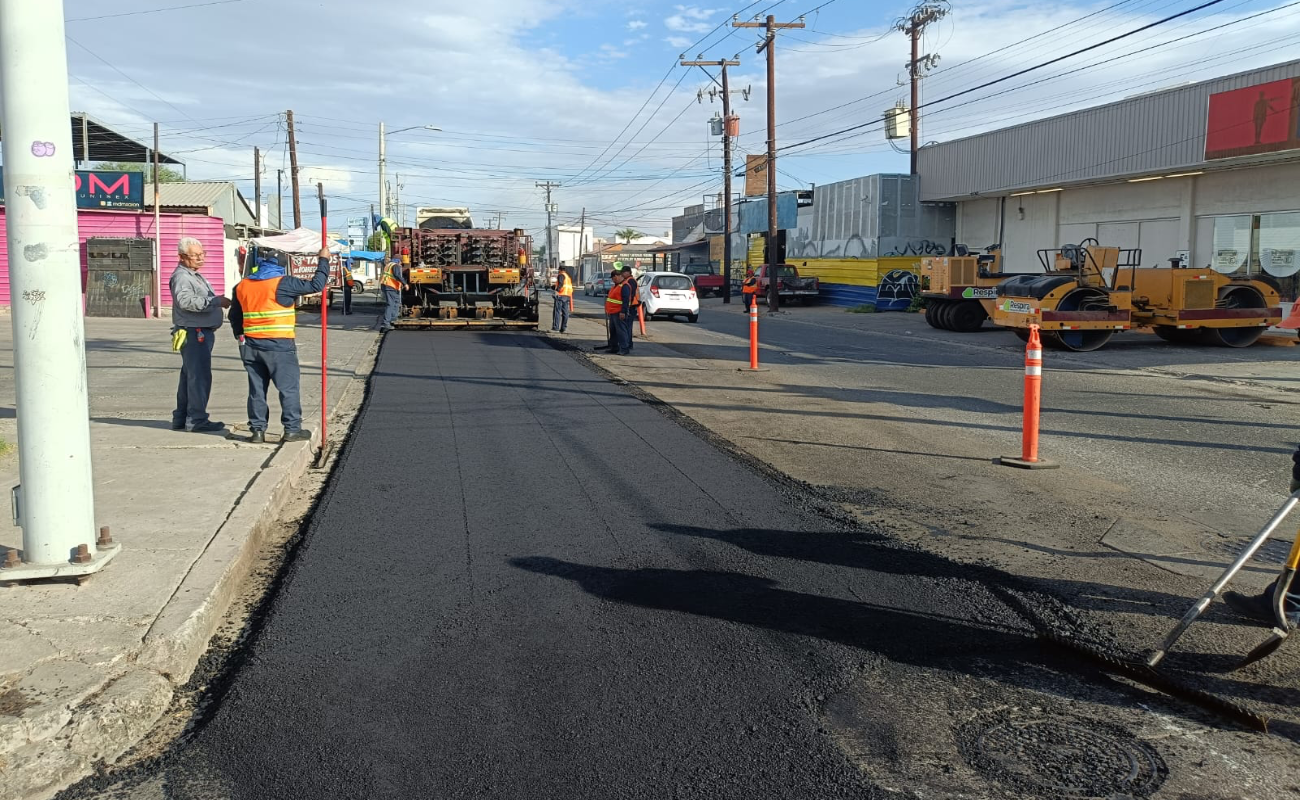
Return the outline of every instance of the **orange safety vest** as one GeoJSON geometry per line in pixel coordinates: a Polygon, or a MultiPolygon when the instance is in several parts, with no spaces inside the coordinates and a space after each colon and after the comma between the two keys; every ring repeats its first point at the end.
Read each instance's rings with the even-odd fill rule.
{"type": "Polygon", "coordinates": [[[282,305],[275,299],[281,277],[263,280],[244,279],[235,286],[235,295],[243,314],[244,337],[260,339],[295,339],[296,307],[282,305]]]}
{"type": "Polygon", "coordinates": [[[560,285],[557,287],[556,294],[558,296],[573,297],[573,283],[567,274],[561,274],[559,278],[560,285]]]}
{"type": "Polygon", "coordinates": [[[381,283],[385,287],[400,291],[402,284],[397,278],[394,271],[393,267],[390,263],[385,268],[381,283]]]}
{"type": "Polygon", "coordinates": [[[631,284],[632,290],[632,308],[634,309],[641,305],[641,300],[639,294],[639,287],[633,278],[629,277],[625,283],[631,284]]]}
{"type": "Polygon", "coordinates": [[[611,287],[605,301],[605,310],[606,314],[617,314],[623,311],[623,303],[621,297],[622,283],[611,287]]]}
{"type": "Polygon", "coordinates": [[[745,294],[755,294],[758,290],[758,281],[756,277],[751,275],[745,279],[745,281],[742,287],[742,292],[745,294]]]}

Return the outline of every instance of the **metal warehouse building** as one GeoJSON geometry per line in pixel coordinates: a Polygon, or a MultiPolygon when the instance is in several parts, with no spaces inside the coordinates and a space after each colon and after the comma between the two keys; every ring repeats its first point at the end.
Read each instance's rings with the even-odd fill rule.
{"type": "Polygon", "coordinates": [[[974,248],[1001,242],[1008,271],[1036,271],[1037,251],[1094,237],[1103,244],[1142,249],[1145,265],[1166,267],[1174,257],[1226,273],[1266,273],[1278,280],[1284,300],[1295,301],[1300,279],[1300,60],[1135,97],[1123,101],[923,148],[919,155],[920,200],[956,203],[956,240],[974,248]]]}

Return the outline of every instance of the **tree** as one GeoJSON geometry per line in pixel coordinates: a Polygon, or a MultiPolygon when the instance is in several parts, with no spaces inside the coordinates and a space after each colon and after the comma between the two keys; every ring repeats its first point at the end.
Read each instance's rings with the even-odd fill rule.
{"type": "Polygon", "coordinates": [[[634,239],[646,235],[633,228],[626,228],[615,232],[616,241],[621,238],[625,243],[629,243],[634,239]]]}
{"type": "Polygon", "coordinates": [[[388,243],[386,238],[382,231],[375,231],[369,238],[367,242],[367,249],[371,251],[382,251],[386,249],[388,243]]]}
{"type": "Polygon", "coordinates": [[[545,260],[547,248],[545,244],[535,246],[533,253],[535,261],[545,263],[545,260]]]}
{"type": "MultiPolygon", "coordinates": [[[[123,172],[140,172],[144,174],[146,183],[152,183],[153,177],[153,170],[152,165],[118,162],[105,162],[93,166],[95,170],[123,172]]],[[[185,182],[185,177],[178,171],[164,165],[159,167],[159,183],[185,182]]]]}

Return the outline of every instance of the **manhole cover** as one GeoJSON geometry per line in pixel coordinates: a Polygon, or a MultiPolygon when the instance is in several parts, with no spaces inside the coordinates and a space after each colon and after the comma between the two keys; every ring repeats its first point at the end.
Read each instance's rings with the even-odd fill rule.
{"type": "Polygon", "coordinates": [[[1010,719],[1001,717],[975,719],[957,730],[959,749],[972,767],[989,777],[1045,797],[1097,798],[1147,797],[1160,787],[1167,774],[1167,767],[1156,751],[1124,730],[1098,722],[1060,717],[1048,718],[1010,719]]]}
{"type": "MultiPolygon", "coordinates": [[[[1218,536],[1212,536],[1202,540],[1202,548],[1206,553],[1222,557],[1227,561],[1233,560],[1242,552],[1250,540],[1239,540],[1226,538],[1218,536]]],[[[1253,561],[1260,564],[1279,565],[1284,564],[1290,550],[1291,542],[1278,539],[1272,539],[1267,542],[1256,552],[1253,561]]]]}

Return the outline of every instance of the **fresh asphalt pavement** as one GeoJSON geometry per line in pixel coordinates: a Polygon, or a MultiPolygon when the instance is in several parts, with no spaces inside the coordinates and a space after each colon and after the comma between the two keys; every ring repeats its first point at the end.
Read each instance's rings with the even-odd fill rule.
{"type": "MultiPolygon", "coordinates": [[[[1088,669],[1039,645],[1021,612],[1035,601],[983,569],[959,565],[867,533],[800,497],[536,335],[506,332],[395,332],[385,339],[364,410],[288,570],[227,676],[215,682],[189,732],[163,757],[76,786],[63,797],[188,798],[745,798],[904,797],[927,786],[930,797],[1149,796],[1206,742],[1184,736],[1156,749],[1115,728],[1115,714],[1144,713],[1175,730],[1197,729],[1196,714],[1127,686],[1101,685],[1088,669]]],[[[1201,753],[1196,780],[1208,798],[1219,763],[1201,753]]],[[[1215,753],[1236,751],[1220,738],[1215,753]]]]}

